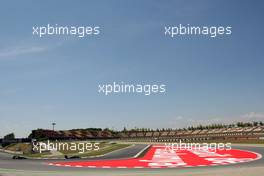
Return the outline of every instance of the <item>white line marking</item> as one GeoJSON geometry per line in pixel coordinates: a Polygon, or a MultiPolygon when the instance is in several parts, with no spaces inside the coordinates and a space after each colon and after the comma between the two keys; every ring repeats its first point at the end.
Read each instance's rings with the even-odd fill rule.
{"type": "Polygon", "coordinates": [[[152,145],[147,145],[146,147],[142,149],[139,153],[138,153],[132,158],[136,158],[141,154],[148,148],[152,145]]]}

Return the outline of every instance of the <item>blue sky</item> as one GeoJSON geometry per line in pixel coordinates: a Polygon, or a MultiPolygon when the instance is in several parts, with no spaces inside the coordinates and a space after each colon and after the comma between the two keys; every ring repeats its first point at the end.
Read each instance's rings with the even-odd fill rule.
{"type": "Polygon", "coordinates": [[[1,126],[0,137],[9,132],[15,132],[17,136],[27,136],[32,128],[51,128],[51,122],[55,121],[58,129],[63,129],[96,127],[122,129],[125,125],[129,128],[136,127],[145,127],[156,128],[169,127],[176,128],[203,123],[227,123],[231,121],[264,120],[264,87],[263,30],[264,26],[263,17],[263,9],[264,3],[260,1],[239,0],[231,1],[226,0],[218,1],[205,0],[197,1],[193,0],[175,1],[142,0],[126,1],[109,0],[101,1],[53,1],[49,0],[44,2],[38,1],[6,1],[1,3],[0,10],[0,122],[1,126]],[[140,95],[114,95],[106,96],[97,93],[98,84],[114,82],[123,81],[129,83],[158,83],[167,85],[167,91],[165,95],[144,96],[140,95]],[[163,35],[165,25],[175,25],[184,24],[213,26],[228,25],[232,26],[232,35],[213,39],[206,37],[184,37],[171,39],[163,35]],[[101,27],[101,35],[94,37],[81,38],[71,37],[56,37],[52,36],[41,38],[32,36],[32,26],[49,24],[86,26],[97,25],[101,27]]]}

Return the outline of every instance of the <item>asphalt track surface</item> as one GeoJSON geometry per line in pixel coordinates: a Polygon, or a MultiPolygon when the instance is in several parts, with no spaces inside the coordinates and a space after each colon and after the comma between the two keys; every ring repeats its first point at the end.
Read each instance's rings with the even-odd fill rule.
{"type": "MultiPolygon", "coordinates": [[[[199,176],[220,175],[226,175],[228,174],[234,176],[238,175],[241,176],[259,176],[263,175],[264,171],[264,158],[258,159],[258,160],[245,163],[234,164],[221,166],[207,166],[203,167],[183,168],[154,169],[110,169],[94,168],[96,169],[88,168],[64,167],[49,166],[47,163],[52,162],[63,161],[61,160],[13,160],[11,155],[3,153],[0,153],[0,176],[7,176],[44,175],[42,176],[50,175],[54,176],[67,175],[78,175],[109,176],[107,175],[114,176],[126,176],[141,175],[139,176],[148,175],[160,175],[164,176],[181,175],[195,175],[199,176]]],[[[133,157],[145,148],[148,145],[142,144],[138,144],[131,147],[116,151],[110,153],[100,157],[94,158],[88,160],[104,160],[125,158],[129,158],[133,157]]],[[[250,151],[258,153],[264,156],[264,147],[256,147],[241,146],[237,147],[232,148],[250,151]]],[[[80,161],[80,159],[76,160],[66,160],[69,161],[80,161]]],[[[81,159],[86,161],[87,159],[81,159]]]]}

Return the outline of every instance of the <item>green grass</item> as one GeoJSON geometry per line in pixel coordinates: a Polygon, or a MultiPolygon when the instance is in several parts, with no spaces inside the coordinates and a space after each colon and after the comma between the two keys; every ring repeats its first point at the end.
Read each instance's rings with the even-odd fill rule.
{"type": "MultiPolygon", "coordinates": [[[[94,156],[103,155],[113,151],[128,147],[131,144],[122,144],[103,142],[102,141],[97,143],[99,143],[99,150],[94,150],[94,148],[91,149],[93,150],[84,150],[76,148],[76,150],[70,150],[70,148],[68,148],[68,151],[66,146],[63,150],[63,146],[58,152],[62,153],[58,155],[51,155],[51,152],[47,151],[42,153],[40,153],[37,151],[34,153],[28,152],[24,152],[24,155],[22,156],[29,157],[51,157],[49,158],[56,157],[64,157],[64,155],[73,156],[87,157],[94,156]]],[[[30,145],[31,144],[25,144],[22,143],[18,144],[12,144],[5,148],[7,149],[15,151],[18,147],[23,150],[26,151],[27,151],[31,148],[30,145]]],[[[71,146],[70,142],[71,143],[75,143],[76,147],[79,143],[84,143],[85,145],[85,142],[81,141],[78,142],[74,141],[75,142],[69,141],[65,141],[64,144],[68,143],[69,146],[71,146]]],[[[96,142],[92,141],[94,142],[88,142],[93,144],[96,142]]],[[[53,142],[56,143],[58,142],[53,142]]]]}
{"type": "Polygon", "coordinates": [[[6,150],[15,151],[19,151],[25,153],[29,153],[31,149],[29,148],[31,148],[29,143],[19,143],[15,144],[11,144],[3,148],[6,150]]]}
{"type": "Polygon", "coordinates": [[[29,157],[34,157],[32,158],[37,157],[35,158],[44,157],[48,157],[50,153],[33,153],[31,154],[25,154],[22,156],[29,157]]]}

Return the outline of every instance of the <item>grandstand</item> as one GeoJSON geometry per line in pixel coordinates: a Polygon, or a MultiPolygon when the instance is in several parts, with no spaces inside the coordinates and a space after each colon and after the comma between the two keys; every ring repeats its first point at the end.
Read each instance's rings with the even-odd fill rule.
{"type": "Polygon", "coordinates": [[[110,131],[98,129],[74,129],[70,130],[56,131],[45,129],[38,129],[36,130],[32,130],[32,132],[29,136],[29,138],[34,139],[41,139],[60,140],[76,140],[95,139],[111,139],[119,137],[115,135],[116,134],[110,131]]]}
{"type": "Polygon", "coordinates": [[[193,130],[179,130],[163,131],[145,132],[145,133],[134,131],[135,132],[130,132],[129,135],[125,133],[119,133],[120,135],[120,139],[132,141],[139,141],[162,142],[176,142],[181,140],[182,141],[199,141],[228,140],[233,140],[231,141],[238,140],[260,140],[264,139],[264,128],[263,126],[261,127],[235,127],[229,128],[211,129],[205,129],[201,130],[197,129],[193,130]],[[144,135],[141,134],[146,134],[144,135]]]}
{"type": "Polygon", "coordinates": [[[254,126],[255,125],[247,126],[242,126],[230,125],[228,126],[220,126],[212,128],[204,127],[172,130],[173,129],[165,130],[134,130],[136,129],[125,131],[116,131],[97,129],[78,129],[58,131],[48,130],[41,129],[33,130],[29,137],[29,138],[34,139],[39,139],[62,140],[75,140],[98,139],[112,139],[132,141],[160,142],[167,142],[188,141],[215,141],[219,140],[223,141],[246,140],[264,140],[264,126],[260,125],[254,126]]]}

